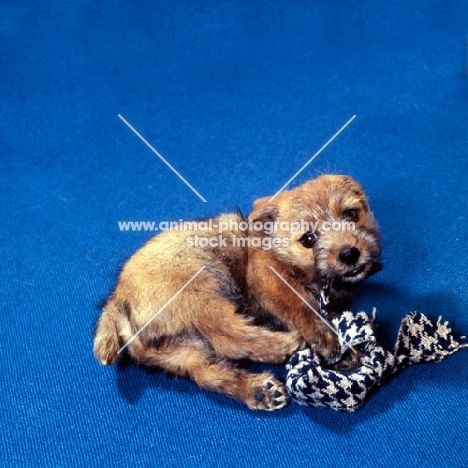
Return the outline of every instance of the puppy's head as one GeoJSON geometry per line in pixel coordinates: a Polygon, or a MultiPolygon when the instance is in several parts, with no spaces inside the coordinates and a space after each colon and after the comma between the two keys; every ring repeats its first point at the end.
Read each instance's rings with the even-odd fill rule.
{"type": "MultiPolygon", "coordinates": [[[[260,222],[269,228],[263,234],[273,238],[274,251],[279,260],[303,271],[308,277],[329,280],[337,279],[349,283],[358,282],[381,269],[381,265],[376,260],[381,253],[378,228],[368,204],[363,190],[359,184],[349,177],[338,175],[325,175],[312,180],[293,190],[282,192],[270,202],[270,196],[257,200],[254,204],[254,209],[249,218],[253,223],[260,222]]],[[[255,231],[248,234],[255,236],[255,231]]]]}

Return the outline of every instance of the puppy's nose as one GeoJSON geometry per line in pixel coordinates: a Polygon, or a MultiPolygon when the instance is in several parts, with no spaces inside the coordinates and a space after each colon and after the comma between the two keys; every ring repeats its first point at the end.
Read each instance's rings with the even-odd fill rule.
{"type": "Polygon", "coordinates": [[[355,247],[351,247],[351,248],[347,247],[349,248],[344,248],[339,254],[339,258],[343,264],[355,264],[357,260],[358,260],[360,255],[360,251],[355,247]]]}

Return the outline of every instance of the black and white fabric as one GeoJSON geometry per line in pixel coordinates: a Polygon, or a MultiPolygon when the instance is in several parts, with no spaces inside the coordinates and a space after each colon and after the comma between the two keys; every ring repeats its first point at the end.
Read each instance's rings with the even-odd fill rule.
{"type": "Polygon", "coordinates": [[[320,293],[319,302],[320,310],[321,314],[324,318],[328,320],[328,307],[330,299],[330,292],[332,285],[332,281],[328,281],[323,285],[320,293]]]}
{"type": "Polygon", "coordinates": [[[462,343],[464,336],[456,336],[446,322],[442,322],[440,316],[437,322],[433,322],[421,313],[413,312],[404,318],[400,327],[396,344],[393,352],[384,349],[376,344],[374,330],[375,308],[371,319],[365,312],[355,313],[345,312],[331,322],[337,331],[341,346],[341,355],[350,348],[359,349],[362,353],[359,367],[349,371],[337,371],[329,369],[316,352],[310,349],[297,352],[292,356],[287,365],[286,386],[291,397],[299,404],[319,408],[329,408],[340,411],[355,411],[361,407],[370,391],[381,384],[384,380],[410,365],[423,362],[440,361],[462,348],[467,347],[467,343],[462,343]]]}

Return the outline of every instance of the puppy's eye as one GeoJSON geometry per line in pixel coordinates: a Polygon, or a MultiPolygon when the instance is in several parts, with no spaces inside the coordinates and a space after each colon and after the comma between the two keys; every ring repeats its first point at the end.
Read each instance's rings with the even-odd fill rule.
{"type": "Polygon", "coordinates": [[[305,248],[312,248],[319,237],[315,233],[309,232],[305,234],[304,234],[300,240],[300,241],[305,248]]]}
{"type": "Polygon", "coordinates": [[[347,220],[357,220],[358,216],[358,210],[356,209],[347,209],[345,210],[344,210],[342,215],[342,219],[347,220]]]}

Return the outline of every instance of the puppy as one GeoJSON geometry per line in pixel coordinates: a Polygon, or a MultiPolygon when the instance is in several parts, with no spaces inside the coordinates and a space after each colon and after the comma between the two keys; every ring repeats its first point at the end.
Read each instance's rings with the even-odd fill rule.
{"type": "Polygon", "coordinates": [[[108,300],[97,323],[93,351],[101,364],[110,365],[116,362],[119,350],[124,346],[134,361],[142,365],[161,368],[176,375],[189,377],[204,389],[219,392],[241,401],[253,410],[276,410],[286,405],[289,400],[284,384],[269,372],[254,373],[237,366],[236,361],[245,359],[264,363],[281,364],[295,351],[310,345],[328,361],[338,354],[339,346],[336,335],[312,309],[319,310],[319,299],[322,287],[331,283],[329,315],[339,312],[351,286],[379,269],[376,260],[380,254],[378,230],[362,189],[355,181],[346,176],[328,175],[316,178],[293,190],[282,192],[270,202],[268,197],[257,200],[252,213],[246,218],[239,214],[223,214],[213,222],[214,226],[230,226],[222,234],[222,242],[218,230],[166,231],[153,238],[130,259],[121,272],[116,288],[108,300]],[[314,229],[281,230],[284,223],[301,223],[301,219],[311,224],[314,229]],[[354,224],[355,230],[331,229],[343,221],[354,224]],[[194,235],[208,239],[206,247],[194,247],[194,235]],[[269,228],[257,230],[258,223],[269,228]]]}

